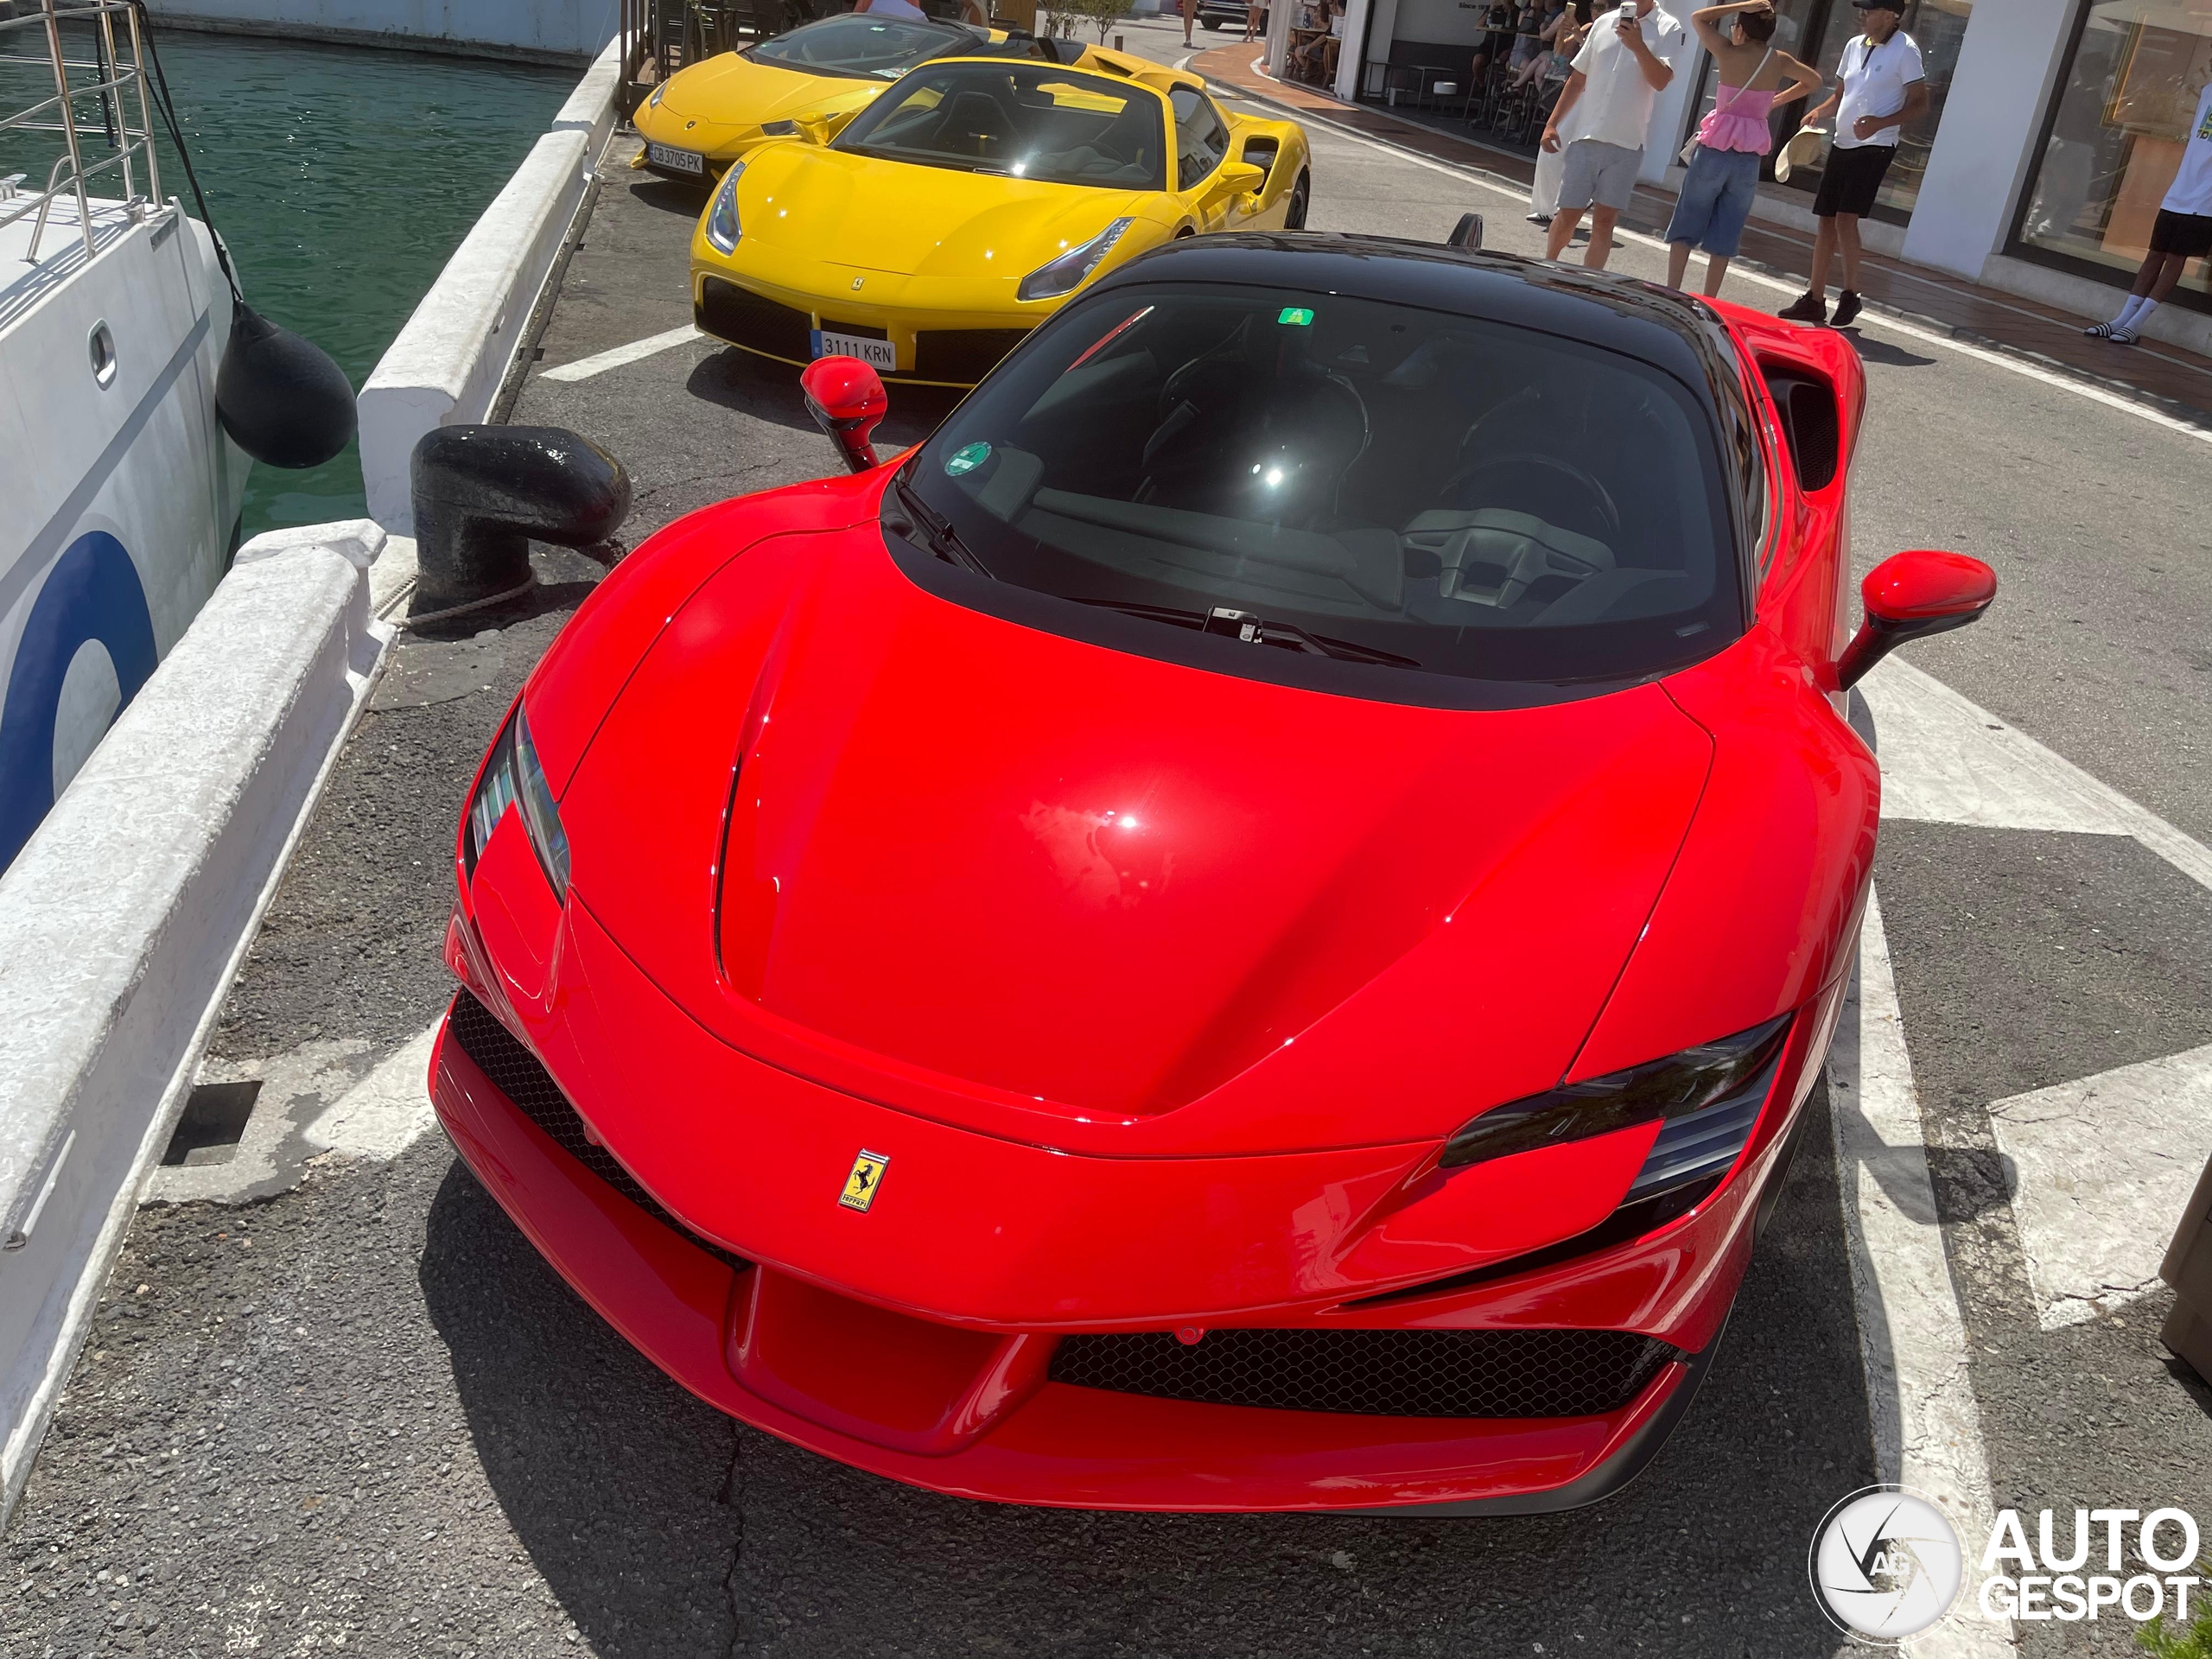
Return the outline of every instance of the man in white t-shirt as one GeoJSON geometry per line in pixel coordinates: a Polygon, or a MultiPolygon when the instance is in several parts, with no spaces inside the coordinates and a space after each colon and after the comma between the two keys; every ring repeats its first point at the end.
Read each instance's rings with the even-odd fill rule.
{"type": "Polygon", "coordinates": [[[2190,259],[2212,257],[2212,82],[2208,82],[2197,100],[2177,174],[2160,205],[2150,237],[2149,251],[2138,273],[2128,299],[2114,319],[2084,330],[2088,335],[2131,345],[2139,340],[2144,321],[2170,294],[2190,259]]]}
{"type": "Polygon", "coordinates": [[[1839,67],[1840,88],[1802,118],[1807,127],[1834,113],[1833,140],[1814,206],[1817,226],[1808,291],[1778,314],[1784,318],[1818,323],[1830,321],[1824,299],[1829,266],[1840,252],[1842,264],[1842,288],[1832,321],[1839,328],[1853,321],[1862,307],[1858,285],[1860,260],[1859,220],[1872,208],[1885,172],[1897,150],[1902,126],[1923,114],[1929,105],[1923,56],[1917,43],[1901,29],[1903,0],[1852,0],[1866,24],[1866,32],[1846,44],[1839,67]]]}
{"type": "Polygon", "coordinates": [[[1565,142],[1558,207],[1549,228],[1548,258],[1559,259],[1586,210],[1592,212],[1592,230],[1583,263],[1592,269],[1603,269],[1611,251],[1613,226],[1630,199],[1656,94],[1669,85],[1688,41],[1681,22],[1648,0],[1626,0],[1613,16],[1599,19],[1589,30],[1541,137],[1544,151],[1559,151],[1565,142]]]}

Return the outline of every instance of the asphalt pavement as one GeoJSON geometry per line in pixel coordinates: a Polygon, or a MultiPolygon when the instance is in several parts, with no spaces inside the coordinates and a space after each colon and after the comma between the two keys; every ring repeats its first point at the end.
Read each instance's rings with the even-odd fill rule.
{"type": "MultiPolygon", "coordinates": [[[[0,1652],[22,1653],[708,1654],[1631,1654],[1827,1656],[1845,1649],[1805,1591],[1806,1542],[1829,1503],[1878,1475],[1827,1090],[1706,1389],[1673,1442],[1635,1486],[1596,1510],[1528,1521],[1096,1516],[957,1503],[860,1474],[724,1420],[662,1377],[565,1289],[435,1134],[395,1160],[299,1156],[238,1202],[152,1204],[140,1212],[0,1558],[0,1652]]],[[[1995,1498],[2025,1508],[2182,1503],[2212,1525],[2212,1396],[2156,1346],[2168,1293],[2135,1285],[2063,1323],[2029,1264],[2064,1255],[2024,1240],[2020,1160],[2000,1147],[1991,1105],[2212,1045],[2212,893],[2122,824],[1905,804],[1885,827],[1877,876],[1995,1498]]],[[[2069,390],[1871,319],[1854,335],[1870,376],[1870,417],[1854,475],[1854,541],[1861,566],[1904,546],[1955,546],[1997,566],[2004,589],[1988,621],[1911,649],[1910,661],[1987,713],[2196,838],[2212,841],[2212,785],[2193,747],[2212,740],[2207,445],[2069,390]]],[[[448,994],[439,957],[454,818],[470,771],[524,675],[594,575],[587,561],[543,550],[532,601],[449,638],[410,637],[346,752],[219,1021],[210,1071],[274,1077],[256,1109],[301,1123],[423,1033],[448,994]]],[[[638,485],[628,539],[723,496],[834,469],[784,370],[692,340],[579,380],[543,372],[687,324],[683,267],[696,196],[626,171],[619,142],[513,418],[572,426],[618,451],[638,485]]],[[[1479,179],[1316,127],[1314,226],[1440,238],[1466,209],[1484,213],[1492,247],[1540,251],[1526,209],[1479,179]]],[[[2131,1632],[2112,1624],[2021,1627],[2021,1652],[2126,1651],[2131,1632]]],[[[920,435],[952,399],[896,389],[885,441],[920,435]]],[[[1132,48],[1179,56],[1179,30],[1125,25],[1132,48]]],[[[1656,278],[1664,256],[1631,244],[1614,268],[1656,278]]],[[[1732,278],[1731,296],[1775,303],[1787,296],[1732,278]]]]}

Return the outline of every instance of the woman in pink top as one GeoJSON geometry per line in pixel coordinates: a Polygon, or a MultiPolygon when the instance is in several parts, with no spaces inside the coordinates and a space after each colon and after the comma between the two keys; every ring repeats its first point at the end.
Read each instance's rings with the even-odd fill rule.
{"type": "Polygon", "coordinates": [[[1772,143],[1767,118],[1772,107],[1807,95],[1822,85],[1819,73],[1771,46],[1777,20],[1769,0],[1738,0],[1692,12],[1690,22],[1715,61],[1719,83],[1714,109],[1701,121],[1676,206],[1665,233],[1669,245],[1669,286],[1681,288],[1693,250],[1702,248],[1708,258],[1703,292],[1709,297],[1718,294],[1729,263],[1737,253],[1755,196],[1761,161],[1772,143]]]}

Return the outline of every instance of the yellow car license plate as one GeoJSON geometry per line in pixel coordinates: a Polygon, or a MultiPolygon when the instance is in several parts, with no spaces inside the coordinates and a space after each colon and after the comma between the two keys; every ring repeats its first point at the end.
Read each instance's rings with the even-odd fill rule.
{"type": "Polygon", "coordinates": [[[702,155],[656,143],[648,143],[648,159],[654,165],[696,175],[703,174],[704,160],[702,155]]]}
{"type": "Polygon", "coordinates": [[[827,330],[814,330],[812,334],[815,358],[842,355],[855,358],[880,372],[896,372],[898,366],[895,344],[892,340],[847,334],[827,330]]]}

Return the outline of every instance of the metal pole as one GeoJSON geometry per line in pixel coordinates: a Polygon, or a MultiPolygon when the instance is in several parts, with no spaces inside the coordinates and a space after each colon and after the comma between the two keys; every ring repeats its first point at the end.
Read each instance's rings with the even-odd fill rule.
{"type": "Polygon", "coordinates": [[[124,198],[127,203],[135,194],[131,159],[132,138],[123,107],[121,91],[121,67],[111,25],[111,11],[104,4],[96,15],[100,51],[95,54],[105,59],[101,79],[109,84],[102,92],[102,110],[108,124],[111,146],[120,146],[124,198]]]}
{"type": "MultiPolygon", "coordinates": [[[[95,254],[96,246],[88,196],[84,182],[81,157],[73,121],[73,113],[56,11],[56,0],[41,0],[56,88],[60,102],[61,122],[79,209],[81,237],[88,261],[95,254]]],[[[35,232],[31,257],[35,261],[37,235],[35,232]]]]}
{"type": "Polygon", "coordinates": [[[157,212],[166,205],[161,192],[157,152],[146,89],[143,48],[136,7],[126,9],[134,64],[134,79],[137,84],[149,181],[148,196],[157,212]]]}

